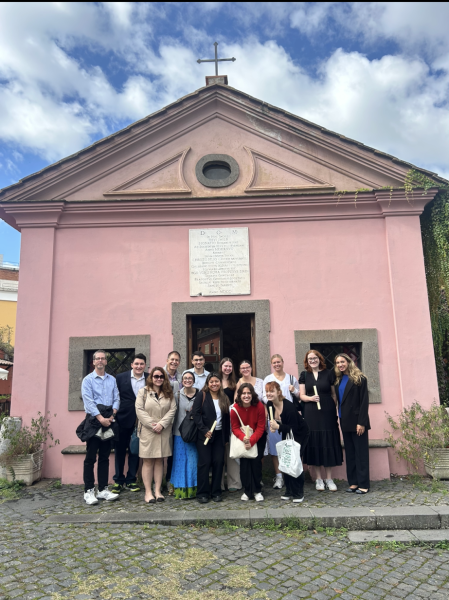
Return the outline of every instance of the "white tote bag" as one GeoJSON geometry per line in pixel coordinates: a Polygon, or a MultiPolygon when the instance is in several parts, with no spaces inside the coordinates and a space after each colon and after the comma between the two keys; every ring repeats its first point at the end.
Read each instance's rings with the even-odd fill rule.
{"type": "Polygon", "coordinates": [[[303,471],[303,467],[300,455],[301,445],[295,441],[292,431],[288,435],[287,433],[286,439],[281,441],[276,444],[276,449],[278,454],[279,466],[280,471],[295,478],[299,477],[303,471]]]}
{"type": "MultiPolygon", "coordinates": [[[[245,447],[245,444],[238,437],[234,435],[231,428],[230,451],[230,458],[234,459],[247,458],[256,458],[258,454],[257,445],[258,444],[254,444],[248,451],[245,447]]],[[[246,436],[246,427],[248,427],[249,431],[249,437],[253,434],[252,428],[246,425],[245,427],[237,410],[233,406],[232,405],[230,410],[234,410],[238,417],[240,421],[241,425],[240,429],[246,436]]]]}

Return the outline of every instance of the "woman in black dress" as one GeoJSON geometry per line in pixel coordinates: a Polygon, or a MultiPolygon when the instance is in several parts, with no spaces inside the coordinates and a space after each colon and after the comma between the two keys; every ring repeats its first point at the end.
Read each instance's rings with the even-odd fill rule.
{"type": "Polygon", "coordinates": [[[340,424],[345,446],[346,468],[349,487],[346,491],[361,494],[367,494],[370,486],[369,475],[369,455],[368,432],[370,425],[368,413],[369,401],[367,383],[367,379],[348,355],[343,353],[335,356],[335,367],[336,379],[335,386],[338,396],[340,424]]]}
{"type": "Polygon", "coordinates": [[[337,491],[337,487],[332,478],[332,467],[339,466],[343,463],[342,451],[336,410],[337,400],[334,387],[335,379],[335,372],[327,369],[324,357],[316,350],[309,350],[306,354],[304,361],[305,370],[301,374],[299,379],[300,389],[300,398],[303,403],[304,413],[304,418],[309,427],[310,433],[309,440],[304,452],[304,463],[313,468],[310,473],[313,479],[313,470],[315,470],[316,489],[323,492],[326,486],[330,491],[337,491]],[[323,482],[321,466],[325,468],[325,477],[323,482]]]}

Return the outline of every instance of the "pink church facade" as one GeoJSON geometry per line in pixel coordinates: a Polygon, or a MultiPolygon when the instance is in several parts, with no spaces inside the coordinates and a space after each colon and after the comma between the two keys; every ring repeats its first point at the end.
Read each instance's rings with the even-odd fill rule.
{"type": "MultiPolygon", "coordinates": [[[[28,422],[39,411],[53,413],[53,431],[62,444],[48,451],[44,467],[46,477],[62,477],[63,482],[82,483],[82,454],[61,452],[80,443],[74,431],[83,417],[80,389],[90,352],[95,349],[144,351],[150,366],[164,365],[167,353],[174,348],[182,354],[182,366],[188,366],[187,355],[198,341],[198,327],[220,326],[230,348],[232,332],[248,327],[248,346],[259,378],[270,374],[270,354],[281,353],[287,372],[299,377],[306,349],[353,345],[369,381],[371,430],[371,478],[382,479],[401,468],[384,442],[385,411],[394,415],[416,400],[428,407],[438,395],[420,228],[420,214],[437,192],[437,187],[409,196],[401,186],[411,166],[305,121],[223,85],[207,86],[116,134],[0,192],[0,215],[22,233],[20,298],[18,304],[14,381],[11,412],[28,422]],[[249,295],[190,296],[189,230],[248,227],[250,278],[249,295]],[[201,159],[220,155],[234,181],[225,185],[204,185],[201,159]]],[[[344,465],[334,476],[344,478],[344,465]]]]}

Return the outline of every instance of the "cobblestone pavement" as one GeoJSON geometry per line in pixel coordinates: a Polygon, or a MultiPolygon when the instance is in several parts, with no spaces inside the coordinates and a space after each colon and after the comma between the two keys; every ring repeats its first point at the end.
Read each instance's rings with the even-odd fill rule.
{"type": "MultiPolygon", "coordinates": [[[[26,506],[28,510],[43,516],[60,513],[65,514],[75,514],[118,512],[166,511],[191,510],[208,512],[216,510],[233,510],[253,508],[280,508],[294,505],[281,500],[281,491],[272,489],[271,482],[267,481],[263,491],[266,500],[260,504],[253,501],[245,502],[240,501],[241,492],[234,493],[224,492],[222,503],[211,502],[205,505],[200,505],[194,500],[177,500],[166,495],[166,503],[150,505],[145,504],[143,491],[136,493],[124,491],[116,502],[101,502],[97,505],[87,506],[83,500],[83,487],[76,485],[67,485],[58,488],[59,482],[44,480],[23,491],[22,499],[17,502],[7,502],[0,505],[0,520],[3,514],[9,514],[26,506]]],[[[347,482],[338,482],[338,492],[317,492],[311,482],[306,482],[304,503],[296,506],[313,508],[330,507],[338,508],[365,507],[435,506],[448,504],[449,496],[449,481],[433,482],[425,478],[418,483],[402,478],[394,478],[390,481],[373,482],[370,493],[364,496],[346,493],[347,482]]]]}
{"type": "Polygon", "coordinates": [[[425,546],[351,544],[343,532],[333,530],[313,532],[237,529],[180,528],[142,525],[52,525],[27,521],[3,520],[0,541],[0,600],[83,600],[104,599],[207,600],[284,599],[312,598],[317,600],[340,599],[382,600],[392,598],[446,600],[449,596],[449,551],[425,546]]]}

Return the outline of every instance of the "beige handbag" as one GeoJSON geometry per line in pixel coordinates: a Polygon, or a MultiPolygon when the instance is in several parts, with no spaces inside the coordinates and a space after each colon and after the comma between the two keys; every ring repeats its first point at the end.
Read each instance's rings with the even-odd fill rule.
{"type": "MultiPolygon", "coordinates": [[[[254,444],[248,451],[245,447],[245,444],[238,437],[234,435],[231,427],[230,450],[230,458],[234,459],[247,458],[256,458],[258,454],[257,444],[254,444]]],[[[241,425],[240,429],[246,436],[246,428],[248,428],[250,436],[253,434],[252,428],[244,425],[240,416],[237,410],[233,406],[232,405],[230,410],[234,410],[238,417],[240,421],[241,425]]]]}

